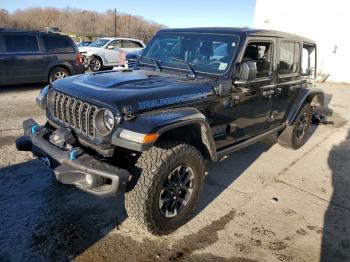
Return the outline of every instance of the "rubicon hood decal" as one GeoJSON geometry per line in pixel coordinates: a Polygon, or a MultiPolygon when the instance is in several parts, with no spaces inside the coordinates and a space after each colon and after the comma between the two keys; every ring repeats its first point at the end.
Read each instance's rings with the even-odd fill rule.
{"type": "Polygon", "coordinates": [[[154,108],[158,107],[167,106],[179,103],[181,103],[193,101],[199,99],[206,98],[209,94],[205,92],[200,92],[202,93],[197,93],[189,94],[178,96],[169,97],[153,100],[146,101],[142,101],[138,103],[141,110],[154,108]]]}

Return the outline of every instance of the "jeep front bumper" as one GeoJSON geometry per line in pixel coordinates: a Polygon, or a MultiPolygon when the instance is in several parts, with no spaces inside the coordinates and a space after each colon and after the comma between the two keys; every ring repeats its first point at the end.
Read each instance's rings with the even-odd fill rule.
{"type": "Polygon", "coordinates": [[[80,149],[75,148],[70,150],[63,149],[53,144],[48,140],[51,130],[44,126],[39,126],[34,120],[30,119],[23,122],[24,135],[16,140],[16,148],[20,151],[31,151],[37,157],[41,159],[44,163],[52,168],[57,179],[60,183],[74,185],[80,189],[89,193],[100,196],[111,196],[121,192],[125,192],[129,178],[129,173],[125,170],[99,160],[80,149]],[[94,183],[87,183],[87,177],[94,183]]]}

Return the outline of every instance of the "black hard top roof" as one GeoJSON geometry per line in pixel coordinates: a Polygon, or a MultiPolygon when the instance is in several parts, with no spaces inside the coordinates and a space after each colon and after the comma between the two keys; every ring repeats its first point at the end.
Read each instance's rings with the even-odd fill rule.
{"type": "Polygon", "coordinates": [[[296,39],[302,41],[311,43],[315,43],[313,40],[300,36],[293,34],[288,33],[274,30],[249,28],[245,27],[241,28],[237,27],[202,27],[198,28],[175,28],[163,29],[158,32],[176,32],[199,33],[206,33],[229,34],[234,34],[242,36],[259,36],[274,37],[281,38],[296,39]]]}

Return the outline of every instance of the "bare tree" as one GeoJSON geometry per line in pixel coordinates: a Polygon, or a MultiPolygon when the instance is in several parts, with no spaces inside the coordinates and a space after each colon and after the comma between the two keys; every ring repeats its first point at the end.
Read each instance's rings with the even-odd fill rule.
{"type": "MultiPolygon", "coordinates": [[[[49,8],[30,8],[17,10],[11,13],[4,9],[0,9],[0,28],[7,28],[31,30],[42,30],[46,27],[58,27],[63,33],[72,34],[82,37],[89,35],[104,36],[114,36],[114,10],[107,10],[103,13],[73,8],[69,8],[60,9],[48,7],[49,8]]],[[[141,39],[148,42],[155,32],[165,26],[151,21],[148,21],[141,17],[122,13],[117,13],[116,20],[117,29],[116,30],[118,36],[125,37],[132,37],[141,39]]]]}

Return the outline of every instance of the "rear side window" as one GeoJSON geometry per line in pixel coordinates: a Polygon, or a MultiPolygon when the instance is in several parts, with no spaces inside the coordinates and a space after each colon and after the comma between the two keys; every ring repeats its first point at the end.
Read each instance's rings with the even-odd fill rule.
{"type": "Polygon", "coordinates": [[[282,42],[280,45],[279,67],[279,74],[281,75],[288,74],[297,73],[299,68],[300,62],[300,47],[299,43],[287,42],[282,42]]]}
{"type": "Polygon", "coordinates": [[[315,75],[316,63],[316,47],[313,45],[304,44],[303,46],[302,53],[302,64],[301,62],[302,74],[303,76],[312,77],[316,76],[315,75]]]}
{"type": "Polygon", "coordinates": [[[122,44],[123,48],[143,48],[143,46],[139,43],[135,41],[123,40],[122,39],[122,44]]]}
{"type": "Polygon", "coordinates": [[[49,35],[42,35],[42,38],[47,52],[69,52],[74,51],[74,49],[69,40],[64,37],[49,35]]]}
{"type": "Polygon", "coordinates": [[[6,51],[9,52],[38,52],[39,48],[37,39],[35,35],[29,35],[11,34],[7,35],[5,34],[3,35],[6,51]]]}

